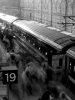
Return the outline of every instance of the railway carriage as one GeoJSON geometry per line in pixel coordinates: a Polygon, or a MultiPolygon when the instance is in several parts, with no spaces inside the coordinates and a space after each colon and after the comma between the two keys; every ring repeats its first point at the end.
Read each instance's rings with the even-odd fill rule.
{"type": "MultiPolygon", "coordinates": [[[[6,32],[10,33],[15,36],[15,43],[17,43],[23,51],[25,50],[26,52],[26,49],[28,54],[28,51],[31,55],[32,60],[33,58],[37,60],[40,65],[44,68],[48,68],[50,74],[49,75],[49,79],[54,81],[59,82],[59,80],[62,84],[67,85],[68,88],[75,94],[75,61],[75,35],[71,33],[59,30],[59,29],[52,27],[50,27],[46,25],[33,21],[31,21],[21,20],[16,17],[2,13],[0,13],[0,34],[1,32],[5,34],[8,33],[6,32]]],[[[61,85],[57,87],[61,87],[64,88],[61,85]]],[[[62,90],[65,92],[66,94],[66,90],[62,90]]]]}
{"type": "Polygon", "coordinates": [[[58,29],[51,27],[48,26],[34,21],[19,20],[18,18],[10,15],[5,15],[7,14],[0,13],[0,30],[5,30],[5,34],[6,33],[8,29],[8,34],[12,29],[11,34],[13,34],[15,37],[15,41],[20,47],[21,48],[26,51],[30,53],[32,57],[32,60],[34,57],[43,68],[48,67],[49,69],[50,74],[49,76],[51,80],[59,82],[59,81],[63,83],[65,86],[64,82],[66,82],[67,87],[71,88],[74,93],[75,89],[74,86],[75,88],[75,35],[71,33],[63,31],[61,31],[58,29]]]}
{"type": "Polygon", "coordinates": [[[11,25],[14,21],[18,19],[17,17],[11,15],[3,14],[5,13],[0,13],[0,23],[2,24],[1,27],[2,33],[5,29],[6,32],[6,30],[10,30],[12,27],[11,26],[13,25],[11,25]]]}
{"type": "Polygon", "coordinates": [[[19,19],[18,18],[14,16],[1,13],[0,14],[0,24],[1,22],[0,31],[0,38],[3,43],[4,44],[7,51],[9,51],[13,49],[14,47],[15,49],[15,43],[13,37],[14,37],[12,31],[12,24],[15,20],[19,19]]]}
{"type": "Polygon", "coordinates": [[[11,24],[12,22],[18,19],[17,17],[10,15],[2,13],[0,13],[0,21],[2,21],[2,22],[11,24]]]}
{"type": "Polygon", "coordinates": [[[13,22],[13,27],[15,32],[14,32],[16,37],[16,41],[17,39],[19,43],[22,47],[25,47],[31,52],[34,57],[36,57],[37,60],[40,60],[40,63],[44,66],[50,65],[49,66],[50,71],[51,69],[52,75],[52,79],[57,80],[61,80],[63,75],[65,74],[63,73],[65,69],[65,55],[67,50],[74,45],[75,45],[75,42],[71,40],[74,38],[66,34],[62,33],[59,31],[55,29],[52,29],[48,28],[45,26],[33,21],[18,20],[13,22]],[[38,57],[39,55],[40,59],[38,57]]]}
{"type": "MultiPolygon", "coordinates": [[[[5,15],[7,14],[0,13],[0,21],[2,21],[2,28],[3,26],[4,25],[8,31],[9,32],[12,25],[12,30],[14,35],[15,35],[16,39],[15,37],[16,40],[24,50],[24,48],[31,53],[33,57],[35,57],[42,66],[49,66],[50,71],[51,69],[52,75],[52,79],[57,80],[61,80],[63,76],[63,74],[64,74],[64,78],[66,73],[65,74],[62,72],[65,72],[66,67],[66,63],[68,63],[66,59],[66,51],[70,48],[75,45],[74,36],[73,37],[71,33],[70,33],[62,31],[64,32],[62,32],[58,29],[52,27],[46,26],[48,25],[41,24],[37,22],[33,21],[20,20],[16,17],[9,15],[5,15]]],[[[5,32],[7,32],[6,29],[5,32]]]]}
{"type": "Polygon", "coordinates": [[[74,89],[72,90],[75,93],[75,46],[74,47],[72,47],[67,51],[67,69],[66,69],[66,73],[67,73],[67,82],[70,88],[74,89]],[[74,91],[73,90],[74,90],[74,91]]]}

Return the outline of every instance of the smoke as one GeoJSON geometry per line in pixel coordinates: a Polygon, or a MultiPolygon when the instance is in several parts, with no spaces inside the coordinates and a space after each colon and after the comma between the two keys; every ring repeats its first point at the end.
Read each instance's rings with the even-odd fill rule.
{"type": "Polygon", "coordinates": [[[25,69],[23,71],[22,67],[24,66],[20,66],[18,70],[19,71],[18,74],[18,84],[15,84],[9,85],[9,88],[11,92],[14,96],[15,98],[16,96],[18,100],[24,100],[26,97],[27,94],[29,98],[29,96],[34,96],[38,94],[42,94],[42,92],[44,89],[44,84],[46,76],[46,74],[43,69],[43,68],[39,66],[41,65],[39,65],[31,62],[27,64],[25,69]]]}
{"type": "Polygon", "coordinates": [[[26,93],[31,95],[36,93],[37,95],[37,92],[43,91],[42,90],[43,87],[41,86],[44,86],[45,78],[46,78],[46,74],[43,69],[44,68],[42,68],[38,65],[35,64],[31,62],[25,67],[27,68],[23,71],[22,76],[24,87],[25,92],[28,92],[26,93]]]}

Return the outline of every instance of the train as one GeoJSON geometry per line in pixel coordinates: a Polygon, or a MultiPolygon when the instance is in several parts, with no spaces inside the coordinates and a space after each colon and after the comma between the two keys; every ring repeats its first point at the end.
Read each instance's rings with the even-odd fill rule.
{"type": "Polygon", "coordinates": [[[0,13],[0,30],[3,35],[3,32],[7,32],[7,33],[12,29],[11,25],[12,26],[11,24],[13,24],[11,23],[18,19],[17,17],[9,15],[2,13],[0,13]]]}
{"type": "Polygon", "coordinates": [[[12,30],[11,33],[12,35],[13,33],[13,38],[14,36],[16,41],[24,50],[24,48],[31,53],[31,54],[39,63],[42,67],[47,67],[48,65],[50,72],[50,80],[57,81],[61,82],[66,85],[70,86],[68,87],[75,86],[75,54],[75,35],[72,33],[67,32],[59,30],[59,29],[51,27],[48,26],[35,21],[29,21],[21,19],[18,18],[13,16],[1,13],[0,14],[0,22],[2,25],[0,28],[2,31],[3,24],[6,28],[4,29],[12,30]],[[71,84],[68,84],[69,82],[71,84]]]}

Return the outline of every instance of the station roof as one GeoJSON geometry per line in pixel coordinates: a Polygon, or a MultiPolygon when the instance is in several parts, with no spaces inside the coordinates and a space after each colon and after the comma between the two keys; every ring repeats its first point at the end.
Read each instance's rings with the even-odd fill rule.
{"type": "Polygon", "coordinates": [[[38,23],[34,21],[28,21],[22,20],[18,20],[13,23],[13,24],[25,31],[28,32],[39,39],[40,40],[44,41],[44,42],[49,44],[50,45],[54,47],[60,51],[67,45],[71,44],[73,41],[71,41],[71,39],[72,37],[68,35],[63,33],[63,35],[61,32],[54,29],[51,29],[39,24],[40,23],[38,23]]]}

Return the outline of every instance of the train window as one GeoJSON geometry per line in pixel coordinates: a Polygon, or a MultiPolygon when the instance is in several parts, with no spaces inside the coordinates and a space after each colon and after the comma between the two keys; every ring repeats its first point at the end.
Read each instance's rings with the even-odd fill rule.
{"type": "Polygon", "coordinates": [[[41,42],[39,47],[39,51],[46,57],[48,56],[48,51],[49,51],[47,47],[45,46],[46,45],[41,42]]]}
{"type": "Polygon", "coordinates": [[[39,47],[38,40],[33,37],[31,39],[31,43],[38,51],[39,47]]]}
{"type": "Polygon", "coordinates": [[[33,41],[33,37],[29,34],[27,33],[26,38],[28,39],[26,39],[32,46],[34,42],[33,41]]]}
{"type": "Polygon", "coordinates": [[[39,51],[41,49],[39,46],[39,51]]]}
{"type": "Polygon", "coordinates": [[[46,57],[48,54],[47,50],[45,53],[46,57]]]}
{"type": "Polygon", "coordinates": [[[26,41],[30,40],[29,39],[28,33],[26,36],[26,41]]]}
{"type": "Polygon", "coordinates": [[[33,46],[35,46],[35,43],[33,43],[33,46]]]}
{"type": "Polygon", "coordinates": [[[45,56],[47,53],[47,48],[43,46],[41,46],[41,51],[45,56]]]}
{"type": "Polygon", "coordinates": [[[62,66],[62,58],[60,58],[59,61],[59,67],[62,66]]]}
{"type": "Polygon", "coordinates": [[[38,51],[40,47],[40,46],[36,40],[35,45],[35,47],[38,51]]]}
{"type": "Polygon", "coordinates": [[[71,58],[69,58],[69,75],[73,78],[75,79],[75,59],[71,58]]]}

